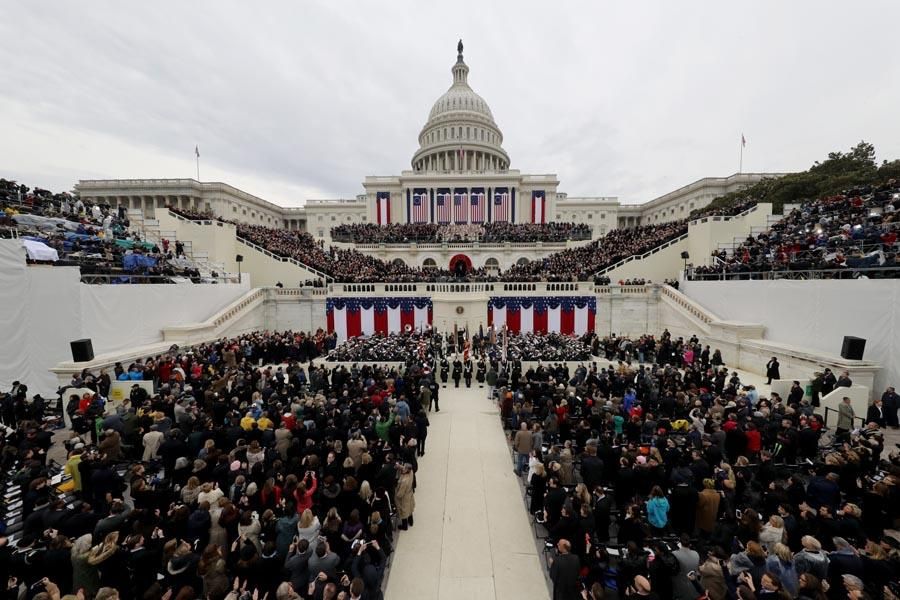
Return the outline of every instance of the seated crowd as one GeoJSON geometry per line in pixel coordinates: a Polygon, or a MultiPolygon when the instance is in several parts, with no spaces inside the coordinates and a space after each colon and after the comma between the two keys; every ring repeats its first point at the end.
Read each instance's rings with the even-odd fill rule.
{"type": "MultiPolygon", "coordinates": [[[[424,362],[433,363],[435,359],[454,358],[464,354],[466,341],[464,335],[460,344],[454,344],[451,336],[429,331],[425,332],[393,333],[386,335],[379,334],[363,337],[351,338],[338,345],[328,356],[328,360],[347,362],[383,362],[404,361],[411,357],[424,362]]],[[[506,344],[508,360],[543,361],[579,361],[591,359],[591,334],[579,337],[552,333],[542,334],[509,334],[506,344]]],[[[500,360],[503,351],[501,333],[495,336],[496,343],[491,345],[487,334],[474,334],[469,341],[472,356],[463,356],[463,360],[469,361],[482,355],[493,360],[500,360]]]]}
{"type": "Polygon", "coordinates": [[[0,577],[9,583],[7,597],[15,598],[20,591],[30,599],[82,598],[87,599],[289,599],[381,598],[382,581],[399,530],[413,526],[415,475],[427,434],[428,420],[419,402],[419,390],[434,384],[418,365],[401,368],[326,368],[311,361],[327,351],[327,336],[320,331],[312,335],[288,331],[255,333],[187,348],[172,347],[166,354],[116,365],[113,373],[81,372],[61,394],[76,436],[66,440],[65,473],[71,476],[64,491],[52,477],[56,468],[48,456],[59,451],[43,421],[43,407],[19,385],[1,398],[7,435],[0,442],[3,470],[8,489],[0,548],[0,577]],[[112,380],[135,382],[128,399],[114,404],[108,401],[112,380]],[[148,394],[138,381],[153,381],[155,393],[148,394]]]}
{"type": "Polygon", "coordinates": [[[635,254],[642,254],[660,245],[686,233],[688,226],[686,221],[676,221],[657,225],[648,225],[627,229],[614,229],[602,238],[587,245],[552,254],[546,258],[514,266],[504,273],[504,280],[513,281],[533,281],[541,278],[551,281],[583,281],[591,278],[599,271],[635,254]]]}
{"type": "MultiPolygon", "coordinates": [[[[821,198],[803,203],[766,231],[748,238],[731,252],[721,250],[713,255],[714,265],[696,267],[693,272],[695,278],[739,277],[745,274],[755,272],[819,270],[827,269],[851,271],[861,269],[875,269],[875,273],[863,272],[870,276],[883,277],[895,277],[894,272],[877,269],[898,266],[898,209],[900,205],[900,184],[892,180],[880,186],[864,186],[847,190],[841,194],[821,198]]],[[[838,272],[835,277],[843,276],[838,272]]]]}
{"type": "MultiPolygon", "coordinates": [[[[291,257],[333,278],[336,282],[357,283],[377,282],[396,283],[441,282],[463,281],[468,282],[526,282],[549,281],[554,282],[589,281],[601,270],[635,254],[642,254],[687,232],[687,220],[638,227],[630,229],[615,229],[602,238],[583,246],[554,253],[545,258],[514,266],[498,274],[479,267],[461,275],[446,269],[411,267],[398,261],[387,262],[352,249],[344,249],[333,246],[326,249],[322,241],[317,241],[308,233],[229,221],[203,213],[171,207],[171,211],[190,219],[216,219],[236,224],[238,236],[279,256],[291,257]]],[[[516,225],[494,223],[482,225],[449,225],[433,230],[431,225],[344,225],[334,229],[344,237],[358,234],[364,238],[369,233],[382,242],[396,234],[398,238],[434,231],[439,240],[451,235],[455,240],[496,233],[506,239],[516,237],[537,228],[551,236],[559,234],[577,239],[588,230],[578,224],[516,225]]],[[[754,201],[746,200],[732,206],[700,212],[692,218],[717,214],[735,214],[755,205],[754,201]]]]}
{"type": "Polygon", "coordinates": [[[556,243],[574,240],[589,240],[591,236],[591,228],[588,224],[565,223],[554,223],[538,224],[530,223],[514,224],[510,223],[452,224],[443,225],[431,224],[397,224],[379,225],[368,223],[366,224],[342,224],[331,229],[331,238],[335,241],[362,244],[406,244],[412,242],[422,243],[461,242],[505,243],[505,242],[528,243],[543,242],[556,243]]]}
{"type": "Polygon", "coordinates": [[[687,340],[665,333],[659,337],[594,339],[592,353],[611,362],[607,368],[585,363],[571,371],[568,366],[541,366],[524,372],[517,362],[494,364],[501,417],[510,432],[516,471],[526,479],[526,502],[534,517],[535,531],[546,537],[546,551],[555,597],[599,600],[617,592],[618,597],[688,600],[766,599],[888,598],[900,572],[900,541],[884,532],[897,525],[900,512],[900,456],[885,456],[881,424],[873,421],[833,435],[826,429],[822,415],[796,384],[789,397],[765,396],[724,367],[720,351],[702,347],[696,337],[687,340]]]}
{"type": "Polygon", "coordinates": [[[27,247],[29,264],[50,264],[58,266],[79,266],[85,282],[110,282],[170,283],[173,277],[189,278],[195,282],[201,282],[200,273],[185,255],[182,243],[164,240],[162,249],[155,243],[144,241],[137,232],[129,230],[130,223],[123,208],[115,209],[107,205],[85,203],[78,196],[67,193],[56,194],[39,188],[32,189],[12,181],[0,179],[0,223],[15,231],[17,238],[35,243],[27,247]]]}

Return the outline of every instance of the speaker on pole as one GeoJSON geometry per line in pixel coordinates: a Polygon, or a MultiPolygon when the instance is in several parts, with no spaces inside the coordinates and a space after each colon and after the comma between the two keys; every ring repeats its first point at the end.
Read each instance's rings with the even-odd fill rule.
{"type": "Polygon", "coordinates": [[[866,343],[866,339],[852,336],[844,336],[840,357],[847,359],[854,360],[862,360],[866,343]]]}
{"type": "Polygon", "coordinates": [[[70,343],[71,351],[74,362],[87,362],[94,359],[94,355],[91,338],[72,341],[70,343]]]}

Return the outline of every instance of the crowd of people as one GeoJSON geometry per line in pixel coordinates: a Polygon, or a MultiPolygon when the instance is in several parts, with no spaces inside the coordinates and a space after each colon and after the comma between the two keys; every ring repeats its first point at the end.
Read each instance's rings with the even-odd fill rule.
{"type": "Polygon", "coordinates": [[[326,355],[328,360],[342,362],[405,362],[408,358],[415,357],[422,362],[433,362],[435,348],[432,343],[432,332],[411,331],[406,333],[378,334],[362,337],[349,338],[339,345],[326,355]]]}
{"type": "Polygon", "coordinates": [[[579,337],[552,333],[541,334],[533,333],[510,334],[504,344],[500,333],[494,335],[494,343],[489,342],[489,334],[473,334],[469,340],[462,332],[460,344],[454,344],[452,335],[429,331],[425,332],[412,331],[404,333],[379,334],[348,339],[327,355],[330,361],[353,362],[385,362],[404,361],[411,357],[429,363],[445,358],[463,357],[464,364],[472,361],[501,360],[505,347],[507,360],[532,361],[581,361],[590,359],[592,334],[579,337]],[[467,346],[471,352],[466,353],[467,346]]]}
{"type": "Polygon", "coordinates": [[[591,279],[599,271],[633,255],[642,254],[658,246],[687,233],[688,223],[682,220],[656,225],[646,225],[628,229],[614,229],[602,238],[587,245],[554,253],[545,258],[514,266],[504,273],[504,280],[519,281],[545,280],[550,281],[582,281],[591,279]]]}
{"type": "MultiPolygon", "coordinates": [[[[616,229],[600,239],[583,246],[554,253],[545,258],[518,264],[505,271],[499,272],[481,268],[470,269],[463,273],[439,268],[419,268],[393,261],[387,262],[353,249],[346,249],[333,246],[326,248],[323,241],[316,241],[309,233],[234,222],[239,236],[279,256],[291,257],[325,274],[338,282],[356,283],[375,282],[398,283],[437,282],[532,282],[541,281],[560,282],[593,280],[599,271],[635,254],[642,254],[687,232],[687,220],[627,229],[616,229]]],[[[438,227],[424,224],[378,226],[373,224],[345,225],[335,228],[344,237],[359,234],[363,239],[383,242],[396,236],[416,236],[433,230],[439,241],[450,230],[458,240],[476,233],[459,228],[477,228],[479,237],[491,232],[513,241],[525,241],[535,229],[578,239],[590,239],[589,230],[585,238],[578,237],[587,230],[578,224],[517,225],[494,223],[485,225],[458,225],[438,227]]],[[[215,218],[210,215],[176,208],[169,209],[187,218],[200,219],[215,218]]],[[[726,212],[744,210],[753,203],[748,201],[726,212]]]]}
{"type": "Polygon", "coordinates": [[[509,431],[516,471],[525,479],[527,503],[546,545],[554,598],[596,600],[612,596],[677,600],[778,599],[897,598],[900,567],[900,540],[885,532],[900,523],[900,456],[886,451],[881,425],[875,419],[843,429],[826,428],[824,417],[796,384],[787,399],[773,393],[763,395],[724,365],[720,351],[664,332],[661,336],[596,338],[591,345],[595,360],[572,369],[565,365],[545,365],[524,373],[501,363],[496,388],[501,417],[509,431]],[[597,367],[604,358],[610,366],[597,367]]]}
{"type": "Polygon", "coordinates": [[[897,214],[900,207],[900,184],[892,180],[880,186],[865,186],[849,189],[840,194],[821,198],[803,203],[766,231],[749,237],[730,252],[722,249],[714,253],[712,264],[695,267],[692,276],[698,279],[741,278],[750,273],[779,272],[789,277],[791,271],[835,270],[834,277],[852,276],[853,271],[861,269],[874,270],[861,272],[870,277],[888,278],[897,276],[892,270],[878,270],[898,266],[898,225],[897,214]]]}
{"type": "Polygon", "coordinates": [[[116,365],[113,372],[81,372],[61,394],[72,427],[65,442],[64,473],[71,477],[59,487],[49,455],[59,451],[37,405],[19,382],[2,400],[4,418],[10,405],[14,422],[5,429],[0,451],[7,488],[0,548],[0,577],[9,583],[6,597],[105,599],[292,599],[381,598],[381,586],[398,531],[414,526],[415,475],[427,435],[428,419],[419,398],[435,382],[416,364],[400,368],[319,366],[311,361],[328,351],[325,333],[308,334],[287,331],[252,333],[116,365]],[[114,404],[108,401],[111,380],[134,382],[128,399],[114,404]],[[149,393],[139,382],[153,381],[155,393],[149,393]]]}
{"type": "Polygon", "coordinates": [[[331,237],[333,241],[360,244],[393,244],[455,242],[511,243],[533,243],[537,242],[556,243],[577,240],[589,240],[591,236],[591,228],[588,224],[554,223],[541,224],[531,223],[514,224],[510,223],[459,224],[444,225],[421,223],[376,225],[371,223],[361,224],[343,224],[332,228],[331,237]]]}
{"type": "Polygon", "coordinates": [[[0,225],[15,231],[18,238],[26,242],[26,249],[29,263],[62,266],[78,266],[85,282],[123,283],[128,282],[153,283],[171,283],[174,278],[187,278],[194,282],[206,281],[194,264],[185,256],[183,242],[162,240],[162,248],[157,244],[143,240],[138,232],[132,230],[124,208],[115,209],[107,205],[86,203],[76,195],[65,192],[55,193],[38,188],[33,188],[0,178],[0,225]]]}

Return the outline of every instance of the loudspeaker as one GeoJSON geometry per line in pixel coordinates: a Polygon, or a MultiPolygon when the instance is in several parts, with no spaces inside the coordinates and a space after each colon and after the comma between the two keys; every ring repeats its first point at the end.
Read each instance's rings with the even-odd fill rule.
{"type": "Polygon", "coordinates": [[[236,254],[236,262],[239,263],[243,262],[243,256],[238,254],[237,256],[236,254]]]}
{"type": "Polygon", "coordinates": [[[847,359],[856,360],[862,360],[866,343],[866,339],[852,336],[844,336],[840,357],[847,359]]]}
{"type": "Polygon", "coordinates": [[[681,254],[681,258],[685,260],[689,259],[689,255],[688,251],[682,251],[681,254]]]}
{"type": "Polygon", "coordinates": [[[74,362],[86,362],[94,359],[94,354],[92,346],[92,341],[89,339],[81,339],[70,342],[71,351],[74,362]]]}

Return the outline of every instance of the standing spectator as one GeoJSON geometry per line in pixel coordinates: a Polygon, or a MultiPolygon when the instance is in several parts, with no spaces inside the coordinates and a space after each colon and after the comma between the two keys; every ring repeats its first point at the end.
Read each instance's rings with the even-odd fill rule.
{"type": "Polygon", "coordinates": [[[672,576],[672,582],[673,596],[675,600],[694,600],[698,594],[693,584],[688,577],[688,573],[692,572],[696,572],[699,566],[699,555],[692,547],[689,535],[683,533],[680,539],[679,548],[672,553],[678,562],[679,566],[678,573],[672,576]]]}
{"type": "Polygon", "coordinates": [[[884,409],[886,426],[894,429],[898,429],[898,409],[900,409],[900,395],[897,394],[894,387],[888,387],[882,397],[882,401],[884,409]]]}
{"type": "Polygon", "coordinates": [[[571,553],[571,545],[569,541],[561,538],[557,544],[558,555],[553,561],[550,567],[550,578],[553,584],[553,600],[578,600],[582,598],[579,588],[579,580],[580,562],[579,558],[571,553]]]}
{"type": "Polygon", "coordinates": [[[780,364],[774,355],[767,364],[766,369],[766,375],[768,380],[766,385],[771,385],[772,380],[780,380],[780,364]]]}
{"type": "Polygon", "coordinates": [[[851,404],[851,399],[845,396],[838,408],[838,419],[835,432],[837,437],[844,437],[853,427],[853,420],[855,417],[855,412],[851,404]]]}
{"type": "Polygon", "coordinates": [[[515,472],[520,477],[524,475],[528,462],[529,455],[533,448],[533,435],[527,422],[523,420],[519,431],[517,431],[513,441],[513,445],[517,453],[517,459],[515,472]]]}
{"type": "Polygon", "coordinates": [[[414,476],[411,465],[407,463],[401,467],[396,489],[395,496],[399,518],[401,519],[400,530],[404,530],[413,525],[413,514],[415,507],[414,480],[414,476]]]}
{"type": "Polygon", "coordinates": [[[696,525],[701,534],[708,535],[712,533],[714,528],[718,513],[719,506],[721,498],[719,493],[715,489],[715,479],[708,478],[703,480],[704,489],[698,494],[696,525]]]}
{"type": "Polygon", "coordinates": [[[668,500],[659,486],[654,486],[651,490],[650,497],[646,504],[648,520],[656,535],[662,535],[667,531],[668,519],[668,515],[670,507],[668,500]]]}
{"type": "Polygon", "coordinates": [[[880,398],[876,398],[874,402],[868,407],[866,418],[866,423],[875,422],[878,426],[883,428],[886,424],[885,413],[883,402],[880,398]]]}

